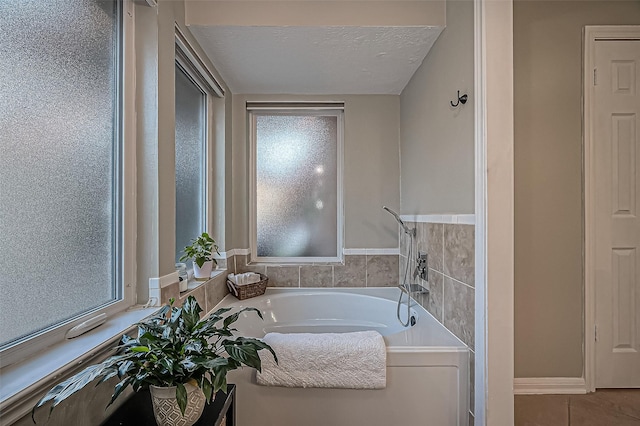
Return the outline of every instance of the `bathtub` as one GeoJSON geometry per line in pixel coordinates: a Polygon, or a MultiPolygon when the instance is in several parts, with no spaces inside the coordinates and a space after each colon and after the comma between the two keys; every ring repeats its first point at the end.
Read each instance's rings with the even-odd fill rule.
{"type": "MultiPolygon", "coordinates": [[[[412,306],[411,313],[417,323],[412,327],[404,328],[396,318],[396,304],[399,293],[397,288],[287,289],[269,288],[263,296],[241,301],[229,294],[213,310],[225,307],[256,307],[263,313],[264,322],[252,313],[244,313],[235,325],[240,336],[261,337],[270,332],[294,333],[299,332],[346,332],[368,330],[376,330],[383,335],[387,348],[387,387],[381,390],[293,388],[257,386],[254,370],[246,368],[228,373],[227,381],[237,385],[236,416],[238,426],[330,426],[353,425],[382,426],[464,426],[468,425],[469,397],[468,348],[419,305],[412,306]]],[[[406,318],[406,305],[402,305],[401,315],[406,318]]]]}

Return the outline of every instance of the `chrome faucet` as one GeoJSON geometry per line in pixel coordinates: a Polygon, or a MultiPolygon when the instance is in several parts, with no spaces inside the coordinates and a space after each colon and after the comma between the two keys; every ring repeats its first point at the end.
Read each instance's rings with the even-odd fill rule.
{"type": "Polygon", "coordinates": [[[413,274],[413,278],[414,282],[417,277],[419,277],[424,281],[428,281],[428,273],[427,262],[428,256],[426,252],[418,252],[417,262],[416,267],[413,274]]]}

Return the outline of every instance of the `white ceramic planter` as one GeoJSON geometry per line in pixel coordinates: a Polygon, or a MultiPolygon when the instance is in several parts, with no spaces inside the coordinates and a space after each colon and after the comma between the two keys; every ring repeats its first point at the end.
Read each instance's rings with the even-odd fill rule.
{"type": "Polygon", "coordinates": [[[197,262],[193,261],[194,276],[197,281],[205,281],[209,279],[211,275],[213,268],[213,261],[208,261],[203,264],[202,267],[198,267],[197,262]]]}
{"type": "Polygon", "coordinates": [[[189,384],[184,384],[187,391],[187,405],[183,416],[177,403],[176,396],[176,387],[157,387],[150,384],[150,390],[155,420],[159,426],[192,426],[201,417],[206,401],[206,397],[199,387],[189,384]]]}

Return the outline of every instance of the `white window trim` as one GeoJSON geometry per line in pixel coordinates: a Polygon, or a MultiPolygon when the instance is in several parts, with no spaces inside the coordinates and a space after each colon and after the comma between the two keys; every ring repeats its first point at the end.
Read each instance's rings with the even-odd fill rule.
{"type": "Polygon", "coordinates": [[[122,50],[122,89],[120,102],[122,110],[120,119],[122,124],[121,132],[122,156],[120,160],[123,174],[120,191],[122,208],[121,227],[123,233],[121,251],[122,261],[121,268],[122,298],[93,309],[79,316],[57,324],[9,347],[0,352],[0,370],[65,339],[68,330],[88,319],[103,313],[110,317],[129,308],[136,303],[135,286],[135,234],[136,230],[135,209],[136,196],[135,189],[135,82],[134,78],[135,62],[133,39],[134,30],[133,5],[132,0],[124,0],[121,6],[122,22],[121,40],[122,50]]]}
{"type": "Polygon", "coordinates": [[[191,45],[181,29],[177,23],[175,23],[175,44],[190,62],[191,64],[197,71],[211,88],[214,95],[221,98],[224,97],[225,93],[224,89],[220,83],[209,70],[202,59],[199,56],[196,51],[191,45]]]}
{"type": "Polygon", "coordinates": [[[298,103],[294,104],[272,103],[248,104],[247,107],[249,128],[250,162],[249,175],[250,197],[250,246],[252,262],[260,263],[281,264],[305,264],[335,262],[342,262],[343,258],[344,236],[344,202],[343,198],[344,176],[343,168],[344,148],[344,104],[328,103],[324,105],[320,103],[298,103]],[[255,115],[294,114],[302,113],[312,115],[335,115],[338,121],[337,138],[337,220],[336,225],[337,238],[336,257],[258,257],[257,252],[257,167],[256,160],[257,156],[255,119],[255,115]]]}

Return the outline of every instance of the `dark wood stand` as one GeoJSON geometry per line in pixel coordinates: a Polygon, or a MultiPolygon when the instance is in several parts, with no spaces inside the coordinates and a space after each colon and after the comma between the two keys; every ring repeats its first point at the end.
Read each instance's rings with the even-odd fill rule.
{"type": "MultiPolygon", "coordinates": [[[[141,391],[134,394],[109,417],[103,426],[156,426],[150,395],[148,391],[141,391]]],[[[228,385],[227,394],[220,391],[217,393],[213,403],[206,404],[202,416],[194,426],[235,426],[235,385],[228,385]]]]}

